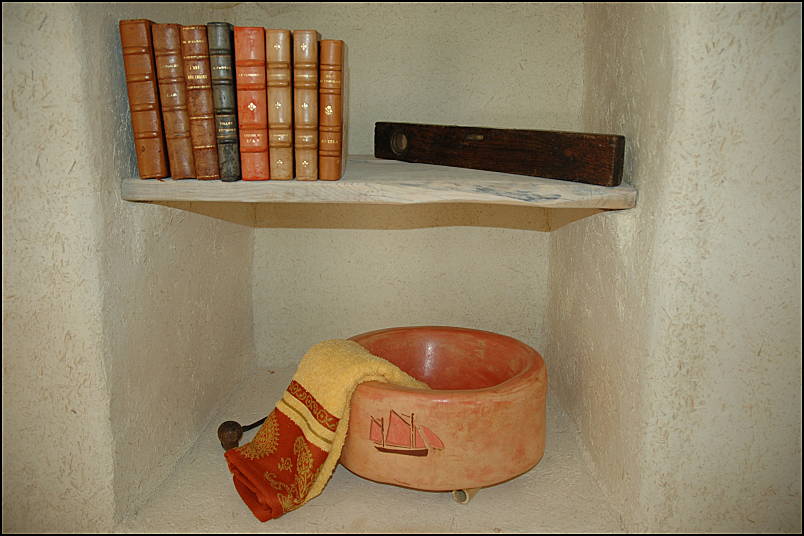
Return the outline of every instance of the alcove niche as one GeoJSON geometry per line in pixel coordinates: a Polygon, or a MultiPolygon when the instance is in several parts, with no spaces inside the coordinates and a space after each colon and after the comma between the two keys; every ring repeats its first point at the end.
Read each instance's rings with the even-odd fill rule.
{"type": "MultiPolygon", "coordinates": [[[[700,472],[736,491],[745,477],[724,467],[756,462],[748,448],[726,455],[713,430],[745,446],[725,425],[744,402],[717,374],[732,347],[712,331],[764,342],[763,355],[774,354],[772,381],[752,391],[787,424],[796,420],[781,400],[797,396],[785,379],[800,376],[800,352],[790,327],[773,308],[762,327],[718,312],[721,299],[792,306],[787,290],[768,281],[761,294],[732,294],[709,276],[714,271],[740,279],[732,253],[749,233],[770,274],[785,275],[791,257],[769,250],[801,239],[754,219],[750,231],[735,224],[715,241],[708,227],[741,198],[760,199],[761,210],[795,221],[789,195],[755,194],[758,183],[795,184],[795,158],[774,158],[775,173],[745,180],[728,191],[694,178],[744,172],[745,145],[725,145],[729,159],[700,158],[727,138],[742,97],[723,101],[701,97],[718,84],[735,87],[745,83],[728,65],[749,65],[776,74],[756,93],[782,103],[744,121],[790,130],[788,104],[789,42],[796,29],[795,8],[677,6],[583,4],[95,3],[4,6],[4,64],[31,66],[9,77],[8,121],[34,125],[8,141],[21,180],[8,187],[19,237],[14,244],[21,295],[72,296],[50,306],[69,328],[54,330],[19,312],[13,332],[26,345],[8,370],[36,380],[3,387],[20,407],[7,421],[23,430],[4,467],[4,484],[27,491],[4,502],[4,528],[141,531],[560,532],[643,530],[744,530],[747,516],[769,530],[796,528],[796,495],[767,494],[761,506],[746,506],[759,492],[706,495],[700,472]],[[564,208],[466,199],[410,204],[336,198],[279,200],[152,193],[158,188],[173,191],[181,184],[137,179],[117,23],[130,17],[194,25],[223,19],[236,25],[319,30],[324,38],[344,39],[349,49],[349,153],[371,155],[375,120],[620,134],[626,136],[625,205],[583,204],[564,208]],[[467,505],[456,504],[448,494],[427,493],[369,482],[339,467],[322,495],[295,512],[261,525],[236,496],[214,429],[222,420],[255,421],[272,409],[306,349],[317,342],[391,326],[432,324],[485,329],[516,337],[543,353],[550,378],[547,451],[541,463],[525,475],[481,492],[467,505]],[[59,447],[23,423],[45,416],[62,428],[59,447]],[[727,27],[743,43],[776,60],[756,63],[728,45],[727,27]],[[41,290],[39,240],[54,252],[48,291],[41,290]],[[65,348],[64,376],[47,376],[51,347],[65,348]],[[55,388],[64,388],[70,406],[52,413],[48,408],[55,388]],[[35,484],[55,480],[37,462],[43,455],[59,473],[54,487],[35,484]],[[750,25],[774,20],[769,37],[757,38],[750,25]],[[9,106],[47,96],[47,109],[9,106]],[[713,42],[726,52],[719,57],[698,57],[713,42]],[[31,213],[49,225],[30,224],[31,213]]],[[[796,452],[791,434],[762,433],[764,450],[787,464],[796,452]]],[[[750,476],[768,489],[785,481],[776,465],[755,468],[750,476]]],[[[282,189],[326,187],[333,185],[287,183],[282,189]]],[[[768,154],[796,154],[796,147],[773,147],[768,154]]],[[[759,417],[739,415],[761,431],[759,417]]],[[[741,267],[760,269],[751,256],[741,267]]],[[[7,303],[25,310],[13,295],[7,303]]]]}
{"type": "MultiPolygon", "coordinates": [[[[228,403],[209,401],[216,414],[251,423],[276,402],[302,354],[315,342],[389,326],[433,324],[477,327],[515,336],[537,347],[543,344],[549,288],[549,231],[581,217],[595,217],[607,203],[582,200],[559,209],[517,202],[517,198],[490,195],[475,202],[453,202],[446,196],[458,190],[438,191],[425,185],[450,180],[472,186],[487,177],[513,177],[470,170],[387,162],[357,156],[350,158],[346,177],[337,183],[274,183],[270,185],[206,183],[199,181],[145,181],[124,176],[120,197],[162,205],[146,209],[174,215],[159,234],[171,235],[175,226],[194,234],[195,222],[213,217],[215,231],[201,232],[187,243],[171,240],[177,250],[187,248],[187,260],[226,257],[217,276],[247,284],[237,295],[250,292],[251,311],[242,310],[231,298],[188,296],[212,324],[229,315],[229,322],[253,326],[253,367],[228,403]],[[412,193],[396,193],[387,182],[402,175],[409,184],[424,167],[437,177],[412,193]],[[229,251],[231,237],[249,236],[248,252],[229,251]],[[370,195],[383,199],[385,185],[404,202],[377,204],[370,195]]],[[[325,37],[344,38],[349,48],[349,152],[358,155],[373,153],[373,122],[386,119],[581,131],[582,46],[580,8],[567,6],[547,10],[513,6],[476,8],[437,6],[283,6],[255,5],[234,7],[228,21],[293,28],[314,27],[325,37]],[[490,37],[504,32],[518,36],[507,43],[490,37]],[[484,42],[475,42],[478,28],[487,26],[484,42]]],[[[515,509],[490,506],[456,511],[450,495],[403,490],[365,481],[340,467],[330,489],[316,503],[347,511],[315,514],[316,519],[332,519],[343,531],[364,523],[366,530],[381,530],[366,513],[395,504],[398,517],[386,512],[382,521],[400,530],[437,530],[449,528],[442,517],[448,512],[454,528],[517,529],[535,522],[546,512],[523,500],[515,509]],[[424,508],[430,513],[414,521],[408,513],[424,508]],[[485,520],[491,507],[506,513],[485,520]]],[[[178,465],[176,477],[189,479],[193,488],[207,488],[216,501],[228,496],[243,530],[254,525],[249,513],[239,508],[214,435],[215,417],[200,440],[207,448],[192,447],[193,469],[178,465]]],[[[580,474],[571,484],[556,475],[566,493],[584,494],[590,520],[602,518],[613,528],[619,526],[609,504],[595,495],[578,446],[569,446],[576,456],[564,466],[580,474]]],[[[626,208],[633,205],[632,186],[612,189],[552,181],[557,186],[596,192],[626,208]]],[[[492,503],[509,502],[513,495],[548,489],[546,481],[528,483],[534,476],[503,486],[492,503]]],[[[266,529],[291,530],[313,523],[310,515],[281,518],[266,529]]],[[[155,494],[164,498],[180,495],[170,476],[155,494]]],[[[214,286],[208,275],[186,273],[199,290],[214,286]]],[[[523,191],[539,179],[515,177],[511,192],[523,191]]],[[[576,504],[552,522],[570,524],[576,504]]],[[[147,507],[127,525],[135,528],[146,516],[147,507]]],[[[198,351],[176,350],[187,359],[198,351]]],[[[187,20],[183,14],[168,20],[187,20]]]]}

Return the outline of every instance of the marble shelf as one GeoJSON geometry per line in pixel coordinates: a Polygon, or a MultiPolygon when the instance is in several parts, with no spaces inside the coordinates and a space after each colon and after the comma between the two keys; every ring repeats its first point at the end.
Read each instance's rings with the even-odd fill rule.
{"type": "Polygon", "coordinates": [[[476,203],[551,208],[589,208],[607,210],[629,209],[636,205],[637,190],[632,186],[625,183],[613,188],[574,182],[468,169],[376,159],[371,156],[354,155],[349,157],[344,177],[338,181],[241,181],[233,182],[189,180],[123,179],[122,184],[122,198],[129,201],[185,201],[263,203],[343,203],[376,204],[476,203]]]}

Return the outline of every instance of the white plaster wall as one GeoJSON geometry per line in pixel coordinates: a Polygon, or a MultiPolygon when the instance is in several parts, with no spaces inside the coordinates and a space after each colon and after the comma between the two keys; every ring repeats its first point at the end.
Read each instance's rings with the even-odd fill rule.
{"type": "Polygon", "coordinates": [[[105,369],[102,321],[102,271],[98,255],[102,219],[97,178],[86,175],[90,157],[87,139],[78,133],[89,131],[87,104],[80,79],[74,74],[82,69],[83,53],[75,44],[82,27],[75,7],[3,3],[3,371],[3,531],[79,531],[111,526],[113,515],[113,457],[107,373],[105,369]],[[58,55],[42,54],[42,50],[53,50],[52,42],[64,44],[58,55]]]}
{"type": "Polygon", "coordinates": [[[645,445],[644,433],[646,414],[643,395],[650,380],[645,367],[650,357],[650,268],[654,248],[658,195],[669,166],[665,146],[672,119],[668,105],[674,72],[664,5],[650,5],[638,10],[585,7],[586,51],[585,70],[584,129],[620,134],[626,137],[624,180],[639,188],[636,209],[597,215],[552,232],[547,354],[553,356],[551,387],[578,425],[600,480],[631,524],[641,516],[638,498],[644,476],[640,461],[645,445]]]}
{"type": "MultiPolygon", "coordinates": [[[[324,338],[349,336],[371,329],[413,324],[457,325],[503,332],[542,349],[547,296],[549,235],[529,229],[529,225],[477,226],[491,214],[487,207],[460,205],[382,210],[360,207],[319,207],[309,205],[294,207],[293,222],[314,221],[317,228],[289,228],[287,210],[268,206],[258,206],[253,290],[256,346],[260,364],[281,366],[296,363],[308,347],[324,338]],[[325,210],[329,224],[319,215],[325,210]]],[[[265,4],[241,3],[232,10],[235,24],[297,29],[316,28],[324,38],[343,38],[347,45],[349,86],[348,145],[351,154],[373,154],[374,122],[395,121],[511,128],[579,130],[583,66],[582,5],[578,4],[463,4],[431,3],[265,4]]],[[[494,221],[522,221],[522,211],[494,209],[494,221]]]]}
{"type": "Polygon", "coordinates": [[[137,174],[117,24],[122,18],[150,18],[159,22],[203,23],[226,16],[213,5],[179,7],[169,4],[25,4],[3,5],[4,112],[3,241],[3,527],[14,531],[101,530],[139,506],[196,439],[219,402],[254,363],[250,280],[254,230],[235,221],[253,221],[253,207],[216,208],[216,218],[164,206],[122,202],[119,192],[121,178],[137,174]]]}
{"type": "Polygon", "coordinates": [[[619,504],[628,528],[636,530],[680,531],[793,532],[801,530],[801,262],[801,105],[801,10],[795,5],[586,5],[585,129],[619,132],[627,137],[625,179],[640,188],[637,209],[580,221],[552,233],[549,353],[555,357],[552,386],[578,423],[602,484],[619,504]]]}

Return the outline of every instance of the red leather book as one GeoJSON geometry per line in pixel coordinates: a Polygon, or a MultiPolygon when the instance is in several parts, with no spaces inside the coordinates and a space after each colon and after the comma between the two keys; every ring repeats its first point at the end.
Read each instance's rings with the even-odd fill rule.
{"type": "Polygon", "coordinates": [[[293,110],[291,65],[292,61],[292,39],[290,30],[266,29],[267,91],[270,169],[270,175],[272,180],[280,179],[285,180],[292,179],[294,174],[293,159],[293,127],[292,120],[293,110]]]}
{"type": "Polygon", "coordinates": [[[318,180],[318,47],[319,33],[314,30],[295,30],[293,34],[294,48],[293,53],[294,75],[294,136],[296,180],[318,180]]]}
{"type": "Polygon", "coordinates": [[[344,120],[343,105],[343,88],[344,42],[340,40],[321,40],[319,44],[320,54],[319,101],[319,180],[339,180],[343,174],[345,161],[343,153],[344,120]]]}
{"type": "Polygon", "coordinates": [[[120,20],[119,27],[133,134],[139,174],[141,179],[169,177],[169,173],[158,91],[156,71],[153,52],[151,27],[154,23],[148,19],[120,20]]]}
{"type": "Polygon", "coordinates": [[[196,178],[202,180],[215,180],[220,179],[215,119],[208,46],[207,25],[181,26],[182,53],[185,74],[191,137],[196,171],[196,178]]]}
{"type": "Polygon", "coordinates": [[[195,170],[185,83],[184,65],[181,53],[181,45],[180,24],[154,24],[152,28],[153,42],[158,83],[168,155],[170,175],[173,179],[195,178],[196,174],[195,170]]]}
{"type": "Polygon", "coordinates": [[[242,180],[270,180],[266,78],[266,52],[264,27],[234,27],[237,101],[240,142],[242,180]]]}

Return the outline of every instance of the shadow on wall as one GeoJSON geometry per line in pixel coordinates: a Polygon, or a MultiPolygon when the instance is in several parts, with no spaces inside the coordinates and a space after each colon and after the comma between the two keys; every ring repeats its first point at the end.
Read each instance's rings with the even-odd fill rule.
{"type": "Polygon", "coordinates": [[[440,203],[417,205],[359,205],[343,203],[262,203],[254,205],[234,202],[190,202],[167,201],[153,203],[221,219],[229,222],[257,228],[340,229],[399,230],[441,227],[481,227],[541,231],[552,231],[577,220],[605,211],[598,209],[547,209],[539,207],[520,207],[487,205],[470,203],[440,203]]]}

